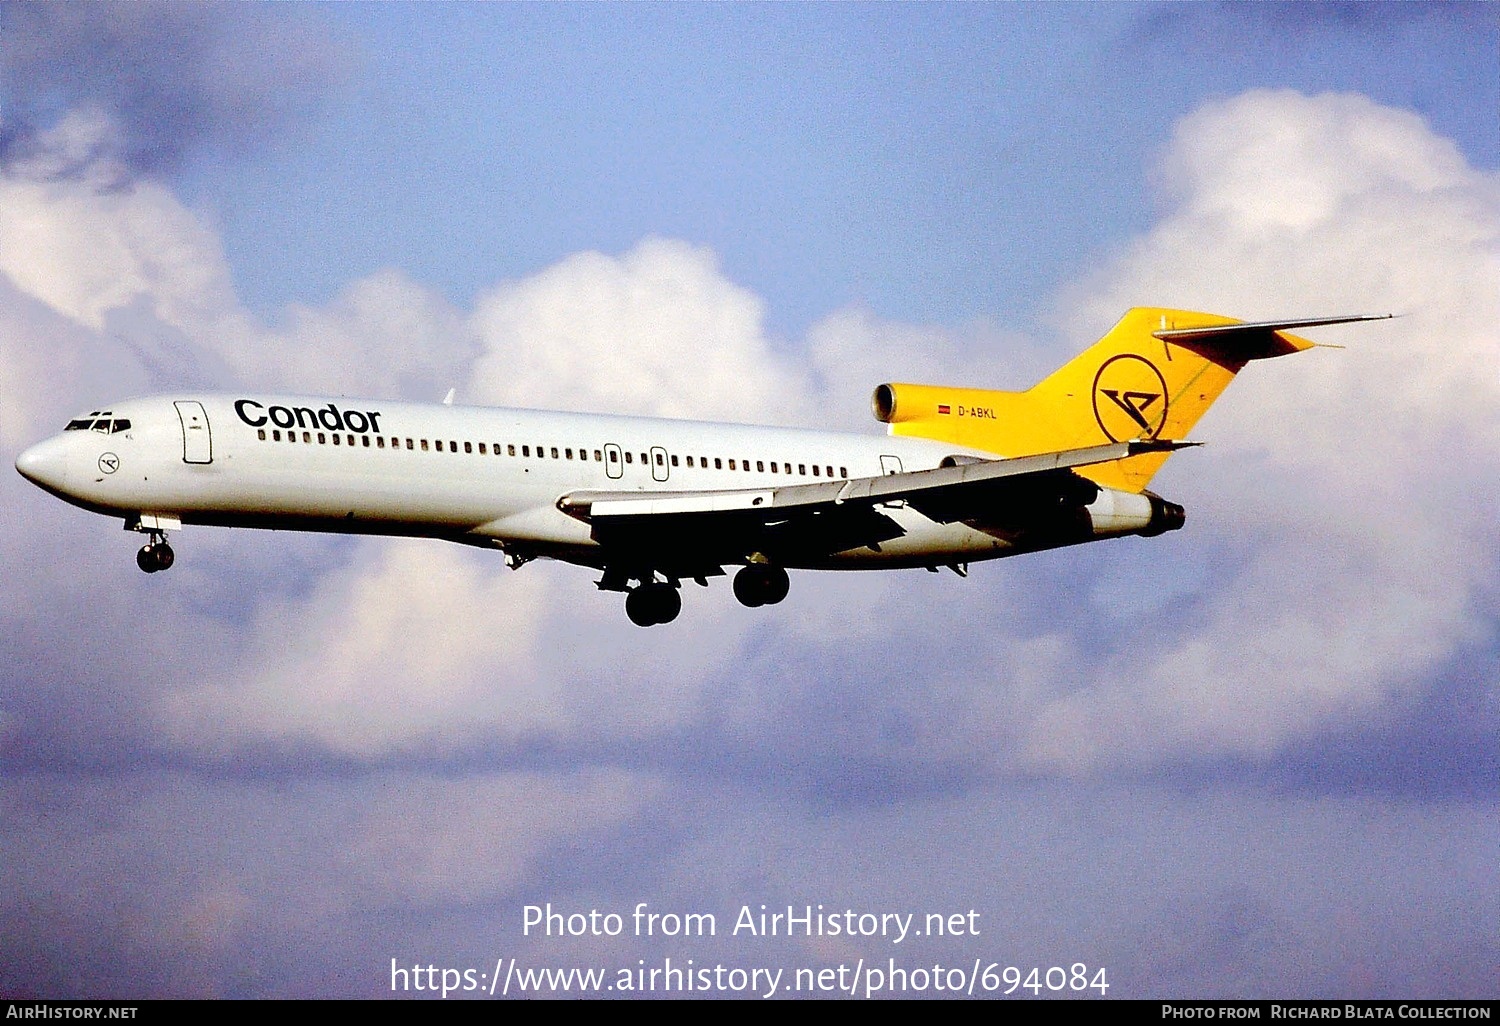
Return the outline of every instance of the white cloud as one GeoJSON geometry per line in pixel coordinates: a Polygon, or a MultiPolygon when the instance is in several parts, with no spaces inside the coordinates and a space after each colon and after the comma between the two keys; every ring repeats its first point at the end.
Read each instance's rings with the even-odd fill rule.
{"type": "Polygon", "coordinates": [[[478,351],[477,340],[460,313],[435,292],[414,282],[397,270],[385,269],[351,283],[325,307],[294,306],[287,312],[285,325],[270,330],[253,327],[219,343],[224,357],[234,368],[243,385],[286,392],[392,397],[431,402],[441,399],[448,389],[464,384],[478,351]]]}
{"type": "Polygon", "coordinates": [[[19,173],[0,175],[0,269],[17,287],[86,327],[101,331],[108,310],[124,307],[144,296],[162,322],[199,336],[234,304],[229,275],[217,238],[162,185],[145,181],[114,188],[99,179],[112,173],[98,162],[85,165],[85,173],[75,177],[49,178],[33,165],[51,159],[82,160],[90,148],[89,137],[106,135],[114,129],[104,114],[79,112],[69,116],[42,141],[47,143],[19,173]]]}
{"type": "Polygon", "coordinates": [[[1103,662],[1093,692],[1054,703],[1043,715],[1032,749],[1040,760],[1152,759],[1164,739],[1186,751],[1260,753],[1415,686],[1484,628],[1480,589],[1498,570],[1491,502],[1500,487],[1500,343],[1500,181],[1465,165],[1453,146],[1415,117],[1354,96],[1307,97],[1288,92],[1255,92],[1204,107],[1184,121],[1162,161],[1171,176],[1176,206],[1080,296],[1074,324],[1105,321],[1127,305],[1174,305],[1250,318],[1396,310],[1410,315],[1395,321],[1307,334],[1347,346],[1250,366],[1196,433],[1212,442],[1208,452],[1179,456],[1163,479],[1190,508],[1188,530],[1208,544],[1213,535],[1250,540],[1244,563],[1200,597],[1192,616],[1203,624],[1143,662],[1138,650],[1103,662]],[[1127,751],[1109,734],[1123,701],[1138,725],[1127,751]]]}
{"type": "Polygon", "coordinates": [[[500,404],[741,421],[751,423],[793,423],[808,404],[805,371],[773,352],[763,333],[761,300],[723,277],[711,252],[675,240],[647,239],[619,258],[596,253],[578,253],[522,281],[502,284],[479,298],[473,320],[487,350],[476,366],[472,386],[478,400],[500,404]]]}

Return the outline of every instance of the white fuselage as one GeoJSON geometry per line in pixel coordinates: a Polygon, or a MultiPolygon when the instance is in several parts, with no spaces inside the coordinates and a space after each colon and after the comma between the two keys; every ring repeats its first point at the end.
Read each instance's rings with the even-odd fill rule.
{"type": "MultiPolygon", "coordinates": [[[[693,492],[742,490],[865,478],[935,468],[950,455],[996,457],[929,440],[665,419],[296,396],[199,395],[135,398],[80,417],[65,432],[29,448],[16,462],[23,475],[73,504],[143,526],[197,524],[431,537],[496,548],[523,558],[542,556],[601,567],[609,557],[596,545],[589,524],[558,509],[561,496],[583,492],[693,492]]],[[[787,565],[819,567],[935,566],[1003,556],[1018,550],[1011,540],[958,523],[938,523],[897,502],[881,509],[906,531],[901,537],[787,565]]],[[[1137,532],[1151,516],[1143,498],[1105,489],[1089,509],[1096,537],[1137,532]]]]}

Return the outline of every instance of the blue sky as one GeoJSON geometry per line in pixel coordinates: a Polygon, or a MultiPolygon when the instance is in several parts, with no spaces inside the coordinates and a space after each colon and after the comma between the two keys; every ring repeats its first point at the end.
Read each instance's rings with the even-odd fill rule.
{"type": "Polygon", "coordinates": [[[0,8],[0,446],[7,460],[80,410],[117,397],[207,385],[462,401],[833,426],[869,432],[868,389],[888,379],[1020,388],[1101,333],[1130,305],[1175,305],[1252,318],[1398,310],[1401,320],[1314,334],[1342,346],[1250,368],[1153,486],[1189,509],[1185,531],[976,566],[966,582],[947,574],[801,575],[776,609],[742,610],[723,587],[694,592],[672,627],[643,633],[577,568],[536,563],[513,575],[487,554],[422,542],[188,530],[171,574],[141,576],[119,525],[58,503],[14,475],[0,482],[11,528],[0,541],[0,994],[24,996],[388,996],[390,963],[628,966],[673,957],[743,966],[820,967],[888,957],[1108,967],[1112,996],[1493,997],[1500,952],[1500,560],[1491,511],[1500,483],[1500,60],[1500,20],[1493,5],[821,5],[10,5],[0,8]],[[524,937],[524,904],[629,912],[638,902],[732,919],[741,904],[983,914],[980,937],[919,943],[524,937]]]}
{"type": "Polygon", "coordinates": [[[1477,8],[1382,7],[1378,16],[1347,6],[1316,16],[1295,5],[1198,6],[1102,5],[660,5],[555,9],[499,4],[466,6],[353,5],[302,17],[328,17],[347,55],[320,119],[227,167],[217,156],[188,177],[190,199],[215,214],[247,302],[259,309],[328,297],[350,276],[396,265],[461,302],[488,284],[588,248],[617,253],[648,234],[690,239],[716,250],[728,275],[766,298],[773,327],[794,336],[834,306],[863,302],[882,315],[921,322],[1000,317],[1014,323],[1152,216],[1152,164],[1174,122],[1203,100],[1261,86],[1353,91],[1420,112],[1484,168],[1500,161],[1492,115],[1500,100],[1491,18],[1477,8]]]}

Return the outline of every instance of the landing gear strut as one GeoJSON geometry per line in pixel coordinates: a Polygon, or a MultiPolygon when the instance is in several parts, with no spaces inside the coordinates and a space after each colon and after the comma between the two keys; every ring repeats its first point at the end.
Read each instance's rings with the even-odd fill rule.
{"type": "Polygon", "coordinates": [[[733,582],[733,591],[738,601],[746,607],[755,607],[780,603],[789,592],[789,579],[786,571],[779,567],[762,564],[750,564],[738,571],[733,582]]]}
{"type": "Polygon", "coordinates": [[[162,533],[153,531],[149,542],[138,551],[137,562],[140,569],[147,573],[154,573],[168,569],[173,565],[175,554],[162,533]]]}
{"type": "Polygon", "coordinates": [[[671,622],[679,615],[682,604],[679,590],[671,584],[649,581],[628,592],[625,605],[628,618],[638,626],[647,627],[671,622]]]}

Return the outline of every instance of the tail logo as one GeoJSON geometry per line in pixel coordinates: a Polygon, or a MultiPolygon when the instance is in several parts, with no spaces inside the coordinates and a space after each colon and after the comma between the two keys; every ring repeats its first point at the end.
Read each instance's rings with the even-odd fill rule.
{"type": "Polygon", "coordinates": [[[1093,406],[1097,422],[1106,437],[1116,442],[1142,438],[1156,438],[1165,420],[1168,405],[1166,384],[1162,375],[1154,365],[1142,357],[1132,354],[1121,354],[1103,363],[1096,375],[1093,387],[1093,406]]]}

